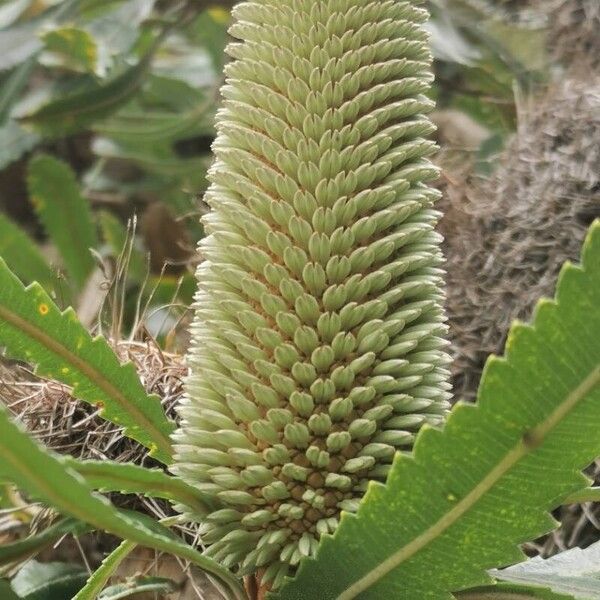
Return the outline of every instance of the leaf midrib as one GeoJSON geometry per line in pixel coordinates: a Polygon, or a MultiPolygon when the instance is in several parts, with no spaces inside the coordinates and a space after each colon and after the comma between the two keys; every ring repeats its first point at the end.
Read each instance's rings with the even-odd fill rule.
{"type": "Polygon", "coordinates": [[[114,483],[115,488],[123,485],[124,490],[147,485],[149,492],[141,489],[137,493],[152,496],[152,490],[162,493],[164,497],[176,502],[180,502],[202,514],[205,510],[201,493],[177,478],[167,475],[161,471],[150,472],[149,476],[153,478],[150,482],[130,477],[125,473],[114,471],[108,474],[102,471],[102,466],[76,461],[67,460],[66,465],[77,472],[86,479],[92,479],[91,483],[93,486],[93,478],[104,481],[110,485],[100,485],[98,489],[112,491],[110,483],[114,483]]]}
{"type": "Polygon", "coordinates": [[[372,586],[391,571],[420,551],[443,533],[457,521],[481,499],[516,463],[538,447],[555,427],[600,383],[600,363],[590,373],[540,425],[524,433],[516,445],[506,453],[503,459],[461,500],[428,529],[411,541],[337,596],[337,600],[351,600],[372,586]]]}
{"type": "MultiPolygon", "coordinates": [[[[129,531],[134,527],[147,539],[143,540],[131,540],[140,545],[147,545],[186,559],[218,577],[229,586],[235,600],[244,600],[240,586],[229,571],[211,559],[200,554],[193,548],[183,542],[171,540],[162,535],[146,532],[143,528],[127,522],[118,512],[114,515],[114,521],[108,522],[103,514],[96,513],[92,519],[86,509],[81,510],[76,496],[71,497],[56,491],[54,486],[41,477],[29,466],[29,462],[24,460],[9,448],[4,447],[2,458],[14,467],[26,481],[33,482],[36,489],[40,491],[46,501],[72,516],[97,528],[127,539],[129,531]],[[155,539],[156,543],[152,544],[149,540],[149,536],[155,539]]],[[[85,484],[80,483],[91,493],[85,484]]],[[[95,499],[100,502],[100,498],[95,499]]]]}
{"type": "MultiPolygon", "coordinates": [[[[132,403],[109,381],[104,378],[101,373],[46,333],[25,319],[14,313],[5,307],[0,305],[0,318],[6,321],[21,330],[44,346],[48,348],[69,363],[88,378],[108,396],[116,400],[121,407],[132,416],[136,424],[140,426],[149,437],[153,439],[156,446],[165,457],[172,457],[172,450],[170,440],[147,418],[145,414],[132,403]]],[[[102,416],[103,409],[99,412],[102,416]]],[[[125,426],[126,431],[129,426],[125,426]]]]}

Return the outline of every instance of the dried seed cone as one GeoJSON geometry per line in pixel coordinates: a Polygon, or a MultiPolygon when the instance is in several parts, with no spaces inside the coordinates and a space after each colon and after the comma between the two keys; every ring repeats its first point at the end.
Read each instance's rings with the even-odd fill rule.
{"type": "Polygon", "coordinates": [[[438,194],[426,184],[437,176],[428,159],[435,145],[423,138],[434,129],[425,115],[433,106],[425,96],[431,83],[430,54],[422,25],[428,14],[413,0],[258,0],[236,6],[231,34],[240,41],[227,49],[234,60],[227,68],[210,188],[206,197],[213,211],[204,219],[208,237],[202,242],[192,348],[188,357],[191,373],[180,409],[182,424],[176,435],[176,474],[215,497],[223,507],[207,517],[201,529],[210,554],[245,575],[261,570],[262,584],[276,588],[303,556],[314,555],[320,536],[335,531],[341,511],[354,511],[370,479],[384,480],[396,451],[410,448],[417,430],[425,423],[438,424],[445,416],[449,395],[439,236],[434,230],[439,214],[432,208],[438,194]]]}
{"type": "Polygon", "coordinates": [[[589,73],[590,69],[596,70],[600,69],[600,2],[596,0],[535,0],[534,5],[547,15],[549,31],[548,40],[553,59],[582,73],[589,73]]]}
{"type": "Polygon", "coordinates": [[[483,367],[490,353],[502,353],[511,322],[516,319],[529,320],[539,298],[552,296],[558,275],[565,261],[576,261],[590,224],[600,216],[600,78],[588,75],[585,80],[564,80],[547,90],[545,96],[533,98],[530,108],[522,108],[517,134],[499,158],[495,173],[488,179],[471,179],[466,184],[446,187],[444,229],[448,232],[446,250],[448,258],[448,309],[455,360],[453,364],[456,398],[475,399],[483,367]]]}

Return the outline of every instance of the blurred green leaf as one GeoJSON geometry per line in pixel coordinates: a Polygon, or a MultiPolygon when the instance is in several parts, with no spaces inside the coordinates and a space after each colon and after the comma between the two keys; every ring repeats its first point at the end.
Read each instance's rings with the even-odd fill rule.
{"type": "Polygon", "coordinates": [[[106,589],[98,596],[98,600],[119,600],[143,593],[166,595],[177,591],[178,587],[176,583],[170,579],[159,577],[138,577],[127,580],[126,582],[114,585],[106,589]]]}
{"type": "MultiPolygon", "coordinates": [[[[59,24],[72,17],[79,4],[83,0],[64,0],[49,7],[28,21],[0,31],[0,71],[6,70],[20,64],[40,51],[44,46],[38,37],[42,27],[52,24],[59,24]]],[[[2,7],[7,10],[6,15],[10,16],[8,7],[2,7]]]]}
{"type": "Polygon", "coordinates": [[[212,116],[206,103],[203,103],[184,113],[149,111],[141,107],[132,107],[119,112],[108,120],[98,124],[93,128],[99,133],[103,135],[125,143],[144,145],[149,143],[173,141],[182,138],[204,135],[213,135],[212,116]]]}
{"type": "Polygon", "coordinates": [[[98,48],[95,41],[88,31],[74,27],[63,27],[46,32],[42,37],[47,52],[50,52],[51,63],[57,64],[62,67],[71,69],[77,71],[90,72],[94,72],[96,68],[98,59],[98,48]]]}
{"type": "Polygon", "coordinates": [[[0,169],[17,160],[30,150],[33,149],[40,139],[38,135],[27,131],[18,124],[13,121],[9,121],[0,127],[0,169]]]}
{"type": "Polygon", "coordinates": [[[193,300],[197,285],[195,276],[191,274],[187,273],[179,277],[170,275],[155,276],[150,278],[147,288],[152,292],[152,306],[162,306],[167,305],[175,300],[189,305],[193,300]]]}
{"type": "MultiPolygon", "coordinates": [[[[502,95],[493,101],[491,96],[486,96],[480,91],[475,90],[473,94],[469,95],[461,92],[454,94],[450,106],[465,113],[475,120],[492,131],[508,133],[514,130],[516,115],[514,111],[514,103],[503,100],[502,95]]],[[[479,78],[475,70],[470,70],[468,74],[472,74],[474,80],[479,78]]]]}
{"type": "Polygon", "coordinates": [[[43,47],[42,43],[37,36],[37,28],[35,25],[28,24],[0,31],[0,71],[9,69],[24,62],[43,47]]]}
{"type": "Polygon", "coordinates": [[[4,4],[0,8],[0,29],[6,28],[12,25],[32,3],[32,0],[5,0],[4,4]]]}
{"type": "Polygon", "coordinates": [[[94,266],[94,261],[90,249],[97,247],[98,241],[95,227],[88,201],[82,196],[74,173],[67,164],[48,155],[38,155],[29,162],[28,187],[31,200],[37,215],[51,239],[59,250],[67,271],[78,289],[82,287],[94,266]]]}
{"type": "Polygon", "coordinates": [[[8,118],[12,108],[17,100],[19,95],[27,84],[30,76],[36,63],[36,57],[31,57],[24,61],[16,68],[3,80],[0,92],[0,123],[4,123],[8,118]]]}
{"type": "Polygon", "coordinates": [[[0,579],[0,597],[3,600],[22,600],[15,593],[8,581],[4,579],[0,579]]]}
{"type": "Polygon", "coordinates": [[[192,192],[205,184],[205,176],[210,160],[210,156],[189,158],[179,158],[168,145],[142,146],[133,146],[118,143],[114,140],[103,137],[94,140],[93,147],[94,152],[100,157],[124,160],[133,162],[149,172],[183,180],[192,192]]]}
{"type": "Polygon", "coordinates": [[[135,65],[127,68],[118,75],[105,81],[91,80],[81,89],[70,93],[64,93],[56,95],[50,101],[31,112],[18,115],[20,121],[30,126],[36,131],[48,137],[62,137],[83,130],[95,122],[105,118],[132,98],[143,81],[145,74],[150,62],[150,55],[147,55],[135,65]]]}
{"type": "Polygon", "coordinates": [[[496,19],[488,19],[482,25],[483,31],[499,44],[504,55],[509,55],[509,60],[516,61],[525,68],[532,71],[545,68],[548,60],[546,49],[546,32],[542,29],[534,29],[530,27],[521,27],[496,19]]]}
{"type": "Polygon", "coordinates": [[[158,75],[153,72],[149,74],[148,79],[141,102],[140,110],[146,109],[151,112],[159,110],[178,114],[193,110],[204,100],[204,97],[199,89],[183,81],[166,76],[158,75]]]}
{"type": "Polygon", "coordinates": [[[505,146],[506,138],[502,134],[496,133],[491,136],[483,142],[478,150],[476,157],[475,171],[485,176],[490,176],[495,168],[497,163],[496,159],[505,146]]]}
{"type": "Polygon", "coordinates": [[[103,1],[102,4],[97,4],[94,13],[94,18],[87,22],[86,27],[90,32],[98,45],[99,55],[99,74],[103,76],[105,71],[112,67],[115,56],[125,55],[131,51],[141,34],[141,24],[151,15],[155,0],[129,0],[116,3],[103,1]]]}
{"type": "Polygon", "coordinates": [[[77,565],[57,562],[43,563],[32,560],[23,566],[11,582],[12,588],[22,600],[64,600],[73,596],[84,585],[87,578],[87,573],[81,566],[77,565]]]}
{"type": "Polygon", "coordinates": [[[0,213],[0,256],[8,263],[19,278],[27,282],[37,281],[48,289],[57,289],[57,277],[44,258],[37,245],[19,226],[4,215],[0,213]]]}
{"type": "Polygon", "coordinates": [[[451,19],[447,9],[440,12],[433,18],[429,21],[426,27],[430,34],[430,40],[433,56],[439,60],[458,63],[462,65],[473,65],[481,56],[479,49],[462,35],[451,19]]]}
{"type": "Polygon", "coordinates": [[[225,62],[225,56],[224,49],[228,39],[227,33],[227,29],[230,23],[231,17],[228,11],[220,7],[214,7],[205,11],[198,17],[190,28],[195,42],[205,47],[211,58],[216,75],[220,78],[225,62]]]}

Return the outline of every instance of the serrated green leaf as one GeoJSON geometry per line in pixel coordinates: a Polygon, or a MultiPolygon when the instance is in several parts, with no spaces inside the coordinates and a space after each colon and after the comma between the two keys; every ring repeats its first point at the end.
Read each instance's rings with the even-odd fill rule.
{"type": "Polygon", "coordinates": [[[567,264],[561,272],[555,301],[540,301],[532,326],[517,324],[510,331],[505,358],[493,357],[488,361],[481,384],[478,405],[456,405],[443,431],[425,427],[418,436],[413,455],[396,458],[386,485],[372,483],[356,516],[345,514],[335,536],[324,539],[315,560],[306,560],[295,579],[274,596],[283,600],[297,600],[306,598],[379,600],[383,598],[443,600],[452,598],[452,592],[490,583],[485,570],[523,560],[517,545],[549,531],[556,525],[547,512],[587,483],[580,471],[600,453],[600,220],[593,225],[583,248],[583,267],[567,264]]]}
{"type": "Polygon", "coordinates": [[[600,487],[596,486],[594,487],[589,487],[581,490],[567,497],[563,502],[564,505],[571,504],[582,504],[588,502],[600,502],[600,487]]]}
{"type": "Polygon", "coordinates": [[[0,404],[0,478],[6,478],[33,497],[41,500],[64,514],[87,523],[99,529],[135,543],[169,553],[188,560],[219,579],[229,590],[233,599],[244,600],[244,593],[236,578],[225,568],[173,536],[168,530],[156,524],[150,527],[148,517],[116,509],[105,497],[95,495],[80,476],[66,467],[58,458],[48,452],[10,420],[5,408],[0,404]]]}
{"type": "Polygon", "coordinates": [[[600,600],[600,541],[585,549],[573,548],[547,559],[536,557],[525,562],[502,570],[495,570],[490,573],[496,579],[514,584],[527,585],[536,585],[542,587],[549,588],[555,592],[566,594],[578,600],[600,600]]]}
{"type": "Polygon", "coordinates": [[[107,80],[90,80],[86,86],[71,93],[62,93],[56,96],[47,103],[30,113],[19,115],[19,120],[46,137],[61,137],[81,131],[97,121],[104,119],[130,100],[137,91],[143,80],[150,63],[153,52],[149,52],[146,56],[139,61],[135,66],[129,67],[119,74],[107,80]]]}
{"type": "Polygon", "coordinates": [[[45,260],[36,244],[19,226],[4,215],[0,213],[0,255],[20,278],[28,282],[37,281],[47,288],[56,289],[58,281],[55,274],[45,260]]]}
{"type": "Polygon", "coordinates": [[[0,547],[0,566],[21,562],[37,553],[41,550],[67,534],[79,535],[90,529],[88,526],[74,519],[66,518],[45,529],[39,533],[11,543],[3,544],[0,547]]]}
{"type": "Polygon", "coordinates": [[[120,565],[137,546],[137,544],[126,540],[124,541],[104,559],[102,563],[91,575],[84,586],[72,600],[96,600],[103,589],[109,580],[120,565]]]}
{"type": "Polygon", "coordinates": [[[94,266],[94,261],[90,249],[97,247],[98,241],[88,201],[81,194],[74,172],[67,164],[48,155],[38,155],[30,161],[28,169],[28,188],[31,201],[39,218],[48,234],[60,252],[67,271],[77,287],[82,287],[94,266]]]}
{"type": "Polygon", "coordinates": [[[59,380],[72,387],[75,397],[98,407],[100,416],[124,428],[124,433],[150,449],[150,455],[168,464],[171,459],[171,443],[169,437],[174,425],[167,420],[158,397],[146,393],[138,377],[134,366],[130,363],[122,365],[104,338],[100,337],[92,338],[78,320],[72,308],[61,313],[38,283],[25,288],[1,259],[0,261],[0,345],[5,346],[9,354],[15,358],[37,364],[36,371],[39,375],[59,380]]]}
{"type": "Polygon", "coordinates": [[[120,600],[134,596],[142,593],[166,595],[176,591],[178,586],[175,582],[169,579],[158,577],[139,577],[123,583],[112,586],[106,589],[98,596],[98,600],[120,600]]]}
{"type": "Polygon", "coordinates": [[[43,563],[32,560],[23,566],[11,582],[12,588],[22,600],[64,600],[73,596],[84,584],[87,578],[87,573],[81,566],[57,562],[43,563]]]}
{"type": "Polygon", "coordinates": [[[131,464],[89,460],[82,461],[69,457],[64,457],[63,462],[67,466],[81,475],[91,487],[103,492],[118,492],[130,494],[137,494],[165,499],[188,506],[200,516],[206,514],[208,508],[205,502],[211,502],[202,493],[177,478],[168,475],[160,469],[152,469],[141,467],[131,464]]]}

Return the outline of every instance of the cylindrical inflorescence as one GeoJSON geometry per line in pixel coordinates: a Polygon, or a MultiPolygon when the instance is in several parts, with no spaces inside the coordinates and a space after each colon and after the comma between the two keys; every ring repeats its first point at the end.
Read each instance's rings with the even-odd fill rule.
{"type": "Polygon", "coordinates": [[[180,406],[181,425],[175,436],[175,473],[216,499],[220,507],[202,522],[203,540],[212,556],[244,575],[261,570],[263,584],[276,588],[303,556],[314,555],[320,536],[334,532],[342,511],[354,512],[370,480],[384,481],[396,452],[409,450],[420,426],[443,421],[449,398],[439,234],[433,230],[439,215],[433,208],[438,193],[426,184],[437,175],[427,158],[436,147],[425,139],[434,128],[425,115],[430,109],[431,59],[423,24],[428,15],[415,0],[257,0],[237,5],[230,33],[241,42],[230,45],[223,107],[219,112],[210,187],[206,198],[213,211],[203,219],[208,236],[202,241],[198,283],[186,395],[180,406]]]}

